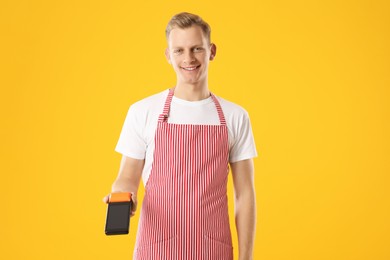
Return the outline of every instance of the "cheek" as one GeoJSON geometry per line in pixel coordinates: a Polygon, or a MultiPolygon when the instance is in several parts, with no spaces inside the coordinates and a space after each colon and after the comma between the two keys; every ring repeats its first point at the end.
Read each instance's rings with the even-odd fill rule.
{"type": "Polygon", "coordinates": [[[172,63],[172,65],[175,70],[179,69],[179,64],[180,64],[177,60],[173,60],[172,63]]]}
{"type": "Polygon", "coordinates": [[[171,58],[172,64],[176,67],[178,67],[181,61],[180,62],[180,57],[176,56],[172,56],[171,58]]]}
{"type": "Polygon", "coordinates": [[[209,54],[205,53],[202,53],[198,55],[197,58],[198,60],[203,62],[204,63],[208,62],[209,58],[209,54]]]}
{"type": "Polygon", "coordinates": [[[173,61],[171,64],[174,71],[178,73],[178,71],[179,73],[181,69],[179,64],[181,64],[176,62],[178,61],[173,61]]]}

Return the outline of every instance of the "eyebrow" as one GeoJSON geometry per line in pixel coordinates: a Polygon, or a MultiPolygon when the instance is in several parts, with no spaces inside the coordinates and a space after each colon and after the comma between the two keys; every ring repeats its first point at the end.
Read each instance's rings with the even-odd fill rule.
{"type": "MultiPolygon", "coordinates": [[[[202,47],[203,49],[203,44],[197,44],[195,45],[194,45],[188,48],[190,48],[190,49],[198,47],[202,47]]],[[[175,49],[183,49],[183,47],[179,46],[173,46],[170,48],[175,49]]]]}

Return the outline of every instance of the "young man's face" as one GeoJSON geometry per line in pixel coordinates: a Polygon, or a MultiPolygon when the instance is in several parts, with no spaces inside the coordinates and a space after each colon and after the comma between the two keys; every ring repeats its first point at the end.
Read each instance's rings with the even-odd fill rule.
{"type": "Polygon", "coordinates": [[[176,73],[178,84],[184,84],[197,85],[207,83],[208,64],[211,59],[212,61],[216,53],[216,46],[213,44],[209,44],[202,30],[199,26],[194,26],[184,29],[176,28],[172,29],[169,35],[168,42],[168,47],[165,53],[170,65],[171,63],[176,73]]]}

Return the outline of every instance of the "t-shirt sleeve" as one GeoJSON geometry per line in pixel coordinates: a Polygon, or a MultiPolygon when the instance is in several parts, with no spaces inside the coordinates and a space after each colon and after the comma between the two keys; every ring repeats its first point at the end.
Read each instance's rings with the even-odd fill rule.
{"type": "Polygon", "coordinates": [[[136,108],[134,106],[130,106],[121,131],[119,139],[115,148],[115,152],[116,151],[128,157],[141,160],[145,158],[146,146],[146,142],[144,137],[142,133],[143,133],[144,123],[140,120],[139,113],[136,112],[136,108]]]}
{"type": "Polygon", "coordinates": [[[246,111],[242,111],[234,120],[233,129],[232,128],[233,136],[233,141],[230,148],[229,162],[232,163],[256,157],[257,153],[253,134],[249,116],[246,111]]]}

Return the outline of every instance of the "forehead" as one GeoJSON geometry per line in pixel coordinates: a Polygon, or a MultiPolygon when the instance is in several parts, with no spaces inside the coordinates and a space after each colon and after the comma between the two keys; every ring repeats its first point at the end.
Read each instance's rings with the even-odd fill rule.
{"type": "Polygon", "coordinates": [[[168,41],[168,45],[171,47],[182,47],[207,44],[207,40],[202,30],[199,26],[191,26],[191,27],[183,29],[177,27],[172,29],[169,35],[168,41]]]}

